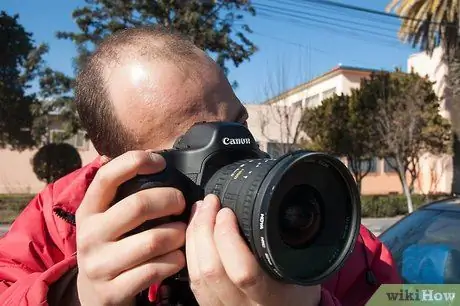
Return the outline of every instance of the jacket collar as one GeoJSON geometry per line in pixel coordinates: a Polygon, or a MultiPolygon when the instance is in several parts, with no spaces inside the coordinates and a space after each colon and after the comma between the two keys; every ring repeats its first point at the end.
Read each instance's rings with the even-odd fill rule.
{"type": "Polygon", "coordinates": [[[53,209],[61,209],[68,213],[75,214],[76,211],[81,203],[88,188],[102,164],[103,162],[102,158],[99,156],[90,163],[60,179],[52,184],[53,209]]]}

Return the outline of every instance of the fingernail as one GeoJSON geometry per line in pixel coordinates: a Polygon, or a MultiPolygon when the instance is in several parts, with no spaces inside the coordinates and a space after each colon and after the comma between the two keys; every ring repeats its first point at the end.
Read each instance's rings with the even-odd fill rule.
{"type": "Polygon", "coordinates": [[[162,156],[159,154],[152,151],[153,152],[149,152],[149,157],[154,163],[163,162],[164,160],[163,156],[162,156]]]}
{"type": "Polygon", "coordinates": [[[204,200],[207,201],[212,201],[219,200],[219,198],[214,194],[210,194],[206,195],[204,200]]]}

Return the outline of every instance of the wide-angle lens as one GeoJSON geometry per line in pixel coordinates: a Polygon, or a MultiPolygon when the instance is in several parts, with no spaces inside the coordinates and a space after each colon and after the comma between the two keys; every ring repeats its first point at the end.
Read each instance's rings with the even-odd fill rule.
{"type": "Polygon", "coordinates": [[[228,207],[234,211],[244,237],[261,265],[269,274],[283,282],[305,285],[319,284],[341,267],[351,252],[359,232],[360,220],[360,198],[354,179],[345,165],[333,156],[316,152],[298,151],[276,159],[246,159],[226,165],[216,171],[205,185],[205,194],[212,193],[219,197],[223,206],[228,207]]]}

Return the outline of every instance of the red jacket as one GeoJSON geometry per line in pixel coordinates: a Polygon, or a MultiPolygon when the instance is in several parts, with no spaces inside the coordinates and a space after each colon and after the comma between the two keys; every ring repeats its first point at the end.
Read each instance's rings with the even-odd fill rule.
{"type": "MultiPolygon", "coordinates": [[[[48,305],[51,298],[48,294],[51,285],[76,266],[75,220],[74,215],[88,187],[100,165],[99,158],[90,164],[49,185],[39,194],[34,198],[12,225],[9,231],[0,241],[0,305],[48,305]]],[[[400,279],[389,251],[365,227],[361,226],[360,236],[354,249],[353,253],[341,270],[322,286],[322,305],[364,305],[381,283],[400,283],[400,279]]],[[[154,293],[156,286],[152,286],[150,292],[154,293]]]]}

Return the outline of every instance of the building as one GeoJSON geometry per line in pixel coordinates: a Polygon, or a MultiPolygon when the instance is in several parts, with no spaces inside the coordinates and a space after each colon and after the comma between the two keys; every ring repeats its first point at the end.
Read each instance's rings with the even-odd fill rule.
{"type": "MultiPolygon", "coordinates": [[[[431,56],[425,52],[421,52],[413,54],[408,58],[407,67],[408,72],[412,70],[420,75],[428,77],[434,83],[433,88],[436,94],[440,99],[440,114],[445,118],[450,120],[451,104],[447,90],[446,91],[445,77],[448,71],[447,65],[442,61],[443,51],[441,47],[437,47],[433,52],[431,56]]],[[[441,157],[435,157],[427,154],[423,157],[423,161],[420,165],[422,169],[421,174],[426,179],[421,179],[423,189],[426,190],[432,182],[431,178],[433,174],[437,176],[437,187],[439,192],[451,193],[453,174],[453,162],[451,156],[445,155],[441,157]]]]}
{"type": "Polygon", "coordinates": [[[450,111],[451,111],[444,78],[448,71],[447,65],[442,60],[443,53],[442,48],[438,47],[433,52],[431,56],[425,52],[421,52],[413,54],[409,57],[407,64],[407,71],[413,71],[423,76],[428,76],[431,81],[435,82],[433,88],[437,96],[441,99],[440,108],[440,114],[446,118],[450,118],[450,111]]]}
{"type": "MultiPolygon", "coordinates": [[[[355,67],[338,66],[324,74],[282,93],[263,104],[251,105],[246,105],[249,113],[248,125],[255,138],[259,142],[261,149],[266,151],[273,156],[278,156],[283,153],[284,149],[292,144],[300,114],[299,107],[288,108],[297,105],[308,107],[320,104],[322,100],[334,94],[349,94],[352,88],[359,88],[361,79],[369,76],[375,70],[355,67]],[[287,109],[294,109],[288,116],[284,116],[287,109]]],[[[31,160],[36,151],[28,150],[21,152],[17,152],[6,149],[0,149],[0,193],[36,193],[46,185],[37,179],[32,169],[31,160]]],[[[416,192],[450,192],[450,183],[452,179],[452,162],[449,156],[440,157],[422,156],[421,173],[416,185],[416,192]]],[[[368,162],[372,171],[363,179],[362,189],[363,194],[384,194],[401,192],[401,185],[397,175],[382,159],[374,158],[363,163],[363,167],[367,168],[368,162]]],[[[438,94],[443,91],[442,82],[445,68],[437,68],[440,57],[436,52],[432,59],[423,54],[416,54],[410,57],[408,61],[409,68],[413,67],[417,72],[428,75],[437,82],[435,86],[438,94]],[[438,64],[435,63],[438,58],[438,64]]],[[[90,162],[98,155],[91,143],[84,138],[84,134],[80,133],[68,141],[79,150],[84,165],[90,162]]],[[[52,128],[51,140],[60,133],[59,125],[55,123],[52,128]]],[[[447,116],[448,112],[445,108],[446,103],[443,103],[443,114],[447,116]]]]}
{"type": "MultiPolygon", "coordinates": [[[[7,149],[0,149],[0,194],[11,193],[28,193],[26,194],[37,193],[45,187],[45,183],[38,180],[33,171],[32,163],[31,162],[37,150],[25,150],[21,152],[14,151],[7,149]]],[[[83,133],[79,133],[67,141],[75,147],[76,147],[79,152],[83,165],[87,164],[93,160],[97,155],[95,150],[90,141],[86,140],[83,133]]],[[[51,130],[52,141],[60,131],[59,129],[51,130]]]]}
{"type": "MultiPolygon", "coordinates": [[[[296,106],[311,107],[319,105],[321,101],[334,94],[349,94],[351,90],[360,86],[361,79],[367,77],[375,70],[356,67],[338,66],[322,75],[285,92],[259,105],[247,105],[249,116],[248,125],[262,149],[276,157],[288,151],[290,144],[294,143],[296,137],[307,137],[297,133],[297,126],[300,119],[301,108],[296,106]]],[[[452,164],[450,156],[435,157],[425,154],[420,160],[420,174],[415,184],[415,192],[425,193],[434,192],[450,192],[450,183],[452,179],[452,164]]],[[[367,161],[363,161],[361,167],[365,169],[371,168],[370,173],[362,180],[362,194],[377,194],[398,193],[402,192],[401,184],[397,173],[382,159],[376,157],[367,161]]],[[[439,80],[441,72],[432,68],[431,63],[422,55],[416,54],[409,59],[409,65],[421,66],[421,74],[429,73],[435,80],[439,80]]],[[[347,163],[346,159],[342,158],[343,163],[347,163]]],[[[434,89],[439,93],[439,88],[434,89]]],[[[437,82],[438,87],[441,82],[437,82]]]]}

